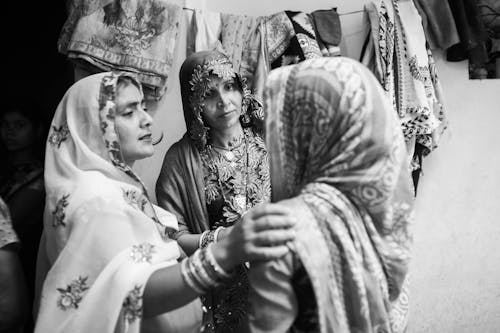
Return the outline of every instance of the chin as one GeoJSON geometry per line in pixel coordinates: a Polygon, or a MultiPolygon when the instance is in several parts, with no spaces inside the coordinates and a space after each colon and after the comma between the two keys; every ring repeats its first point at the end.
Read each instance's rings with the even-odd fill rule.
{"type": "Polygon", "coordinates": [[[150,157],[153,156],[154,152],[154,148],[152,148],[147,150],[146,150],[138,154],[137,153],[138,157],[137,160],[145,159],[150,157]]]}

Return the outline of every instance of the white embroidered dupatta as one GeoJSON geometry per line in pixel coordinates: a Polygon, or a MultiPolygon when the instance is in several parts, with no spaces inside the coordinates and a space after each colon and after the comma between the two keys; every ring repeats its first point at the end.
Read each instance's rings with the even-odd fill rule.
{"type": "Polygon", "coordinates": [[[47,197],[44,218],[44,232],[40,247],[37,271],[37,293],[39,301],[36,332],[143,332],[160,330],[167,332],[190,332],[198,330],[201,320],[201,306],[197,300],[180,309],[152,319],[142,319],[142,295],[149,276],[159,268],[175,264],[180,255],[177,243],[163,235],[166,229],[177,229],[177,222],[173,215],[152,205],[140,180],[130,168],[124,163],[114,126],[116,83],[119,76],[124,74],[100,73],[83,79],[72,86],[63,98],[56,111],[47,145],[45,171],[47,197]]]}

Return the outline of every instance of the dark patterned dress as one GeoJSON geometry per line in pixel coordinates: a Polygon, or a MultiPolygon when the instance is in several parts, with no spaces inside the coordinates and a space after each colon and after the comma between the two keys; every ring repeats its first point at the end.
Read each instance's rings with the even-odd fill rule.
{"type": "MultiPolygon", "coordinates": [[[[271,192],[268,159],[267,152],[262,138],[254,134],[248,127],[241,138],[231,142],[231,150],[221,149],[208,144],[201,154],[203,165],[204,181],[210,228],[215,229],[220,226],[228,227],[233,225],[248,209],[262,203],[269,201],[271,192]]],[[[243,332],[247,310],[248,288],[247,267],[243,265],[237,268],[231,280],[211,292],[211,301],[209,305],[206,297],[204,300],[206,310],[213,315],[213,325],[209,323],[205,329],[210,332],[243,332]]]]}

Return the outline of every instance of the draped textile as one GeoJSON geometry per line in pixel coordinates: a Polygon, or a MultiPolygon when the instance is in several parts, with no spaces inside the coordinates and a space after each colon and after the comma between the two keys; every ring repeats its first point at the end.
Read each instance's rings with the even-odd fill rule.
{"type": "Polygon", "coordinates": [[[154,99],[160,99],[167,88],[166,83],[173,61],[173,55],[179,28],[182,8],[175,4],[162,0],[120,0],[106,1],[84,0],[73,0],[70,4],[68,18],[63,27],[58,42],[59,52],[66,54],[69,58],[89,64],[103,71],[119,70],[133,72],[145,86],[147,95],[154,99]]]}
{"type": "Polygon", "coordinates": [[[146,332],[160,329],[170,332],[198,329],[201,322],[201,313],[198,301],[193,301],[184,307],[154,318],[142,319],[142,294],[150,275],[159,268],[175,264],[180,255],[178,244],[165,235],[166,230],[177,229],[177,221],[173,215],[151,204],[143,184],[130,167],[124,163],[114,123],[116,109],[115,102],[117,79],[122,76],[128,77],[140,87],[138,81],[128,74],[101,73],[89,76],[75,83],[64,96],[55,113],[46,147],[45,180],[47,193],[44,217],[44,231],[40,246],[37,271],[38,313],[35,332],[146,332]]]}
{"type": "Polygon", "coordinates": [[[412,1],[407,0],[401,1],[377,0],[367,4],[364,9],[368,12],[371,30],[366,51],[362,56],[364,65],[373,64],[373,70],[393,104],[394,111],[399,115],[401,126],[407,145],[409,155],[414,157],[411,166],[412,170],[420,169],[419,156],[414,155],[416,143],[423,146],[422,151],[423,156],[427,155],[437,147],[441,136],[447,126],[447,119],[444,112],[442,90],[432,54],[427,46],[420,16],[412,1]]]}
{"type": "Polygon", "coordinates": [[[252,332],[285,332],[292,326],[301,300],[294,295],[291,280],[297,269],[295,257],[299,259],[310,278],[316,300],[320,332],[402,332],[405,328],[407,308],[407,277],[412,237],[410,227],[413,216],[413,196],[406,149],[397,117],[379,83],[368,69],[352,59],[338,57],[306,60],[300,64],[277,69],[270,73],[265,89],[266,141],[270,155],[271,177],[273,188],[273,201],[288,199],[280,202],[291,208],[298,221],[296,228],[297,238],[291,246],[293,254],[268,263],[252,264],[250,272],[251,295],[250,328],[252,332]]]}
{"type": "MultiPolygon", "coordinates": [[[[279,55],[274,55],[278,50],[273,51],[272,59],[275,58],[277,59],[271,62],[271,68],[275,68],[292,64],[295,64],[306,59],[322,57],[322,54],[318,44],[317,39],[312,20],[307,13],[295,11],[284,11],[289,21],[285,24],[282,23],[276,27],[281,29],[280,33],[284,33],[281,37],[286,37],[286,41],[289,37],[289,43],[282,46],[286,46],[279,55]],[[286,30],[291,28],[293,29],[293,34],[286,30]]],[[[274,20],[281,18],[282,20],[286,18],[280,16],[274,16],[273,23],[281,23],[274,20]]],[[[275,27],[271,25],[271,29],[275,29],[275,27]]]]}
{"type": "Polygon", "coordinates": [[[220,40],[221,36],[221,27],[222,23],[221,18],[221,13],[198,9],[194,9],[192,14],[190,11],[186,11],[186,15],[191,15],[190,28],[187,33],[186,42],[187,46],[186,55],[189,56],[193,53],[196,52],[208,50],[221,49],[221,44],[220,40]]]}
{"type": "Polygon", "coordinates": [[[445,50],[460,41],[455,21],[448,1],[434,0],[416,0],[414,3],[419,13],[422,18],[422,22],[427,41],[431,49],[441,48],[445,50]]]}

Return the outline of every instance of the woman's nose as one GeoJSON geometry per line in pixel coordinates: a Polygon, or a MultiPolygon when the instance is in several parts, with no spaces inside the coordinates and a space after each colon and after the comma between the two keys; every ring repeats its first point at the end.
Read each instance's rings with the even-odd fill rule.
{"type": "Polygon", "coordinates": [[[143,110],[142,111],[143,116],[141,124],[144,127],[149,127],[151,126],[153,121],[152,117],[147,111],[143,110]]]}
{"type": "Polygon", "coordinates": [[[220,93],[217,105],[219,108],[223,108],[227,105],[229,104],[229,97],[228,95],[224,93],[220,93]]]}

